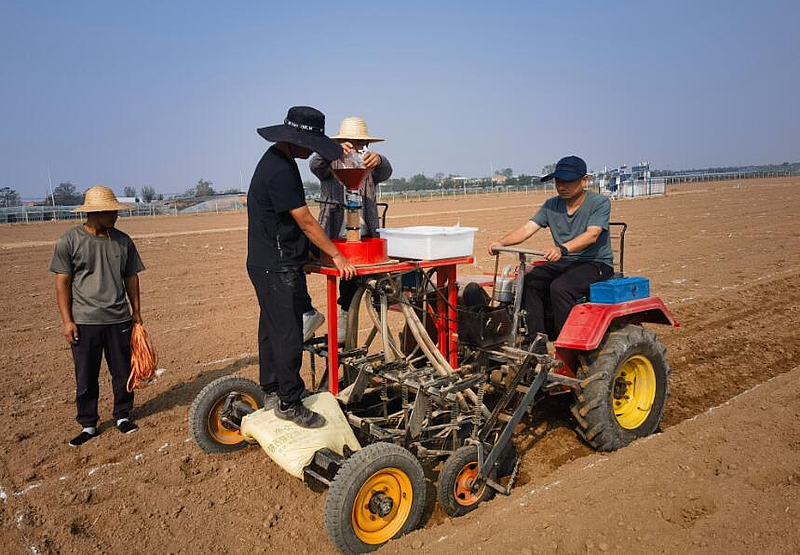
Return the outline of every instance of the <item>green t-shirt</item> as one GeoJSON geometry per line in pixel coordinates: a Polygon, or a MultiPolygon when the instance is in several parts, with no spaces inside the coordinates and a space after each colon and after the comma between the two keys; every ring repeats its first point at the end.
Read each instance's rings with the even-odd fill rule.
{"type": "Polygon", "coordinates": [[[126,322],[132,318],[126,297],[126,289],[124,279],[142,271],[145,267],[131,238],[126,234],[114,228],[110,230],[109,236],[95,236],[87,231],[82,224],[69,230],[61,236],[56,244],[49,268],[54,273],[72,276],[72,319],[78,324],[112,324],[126,322]]]}
{"type": "Polygon", "coordinates": [[[582,251],[567,254],[564,258],[583,261],[593,261],[603,263],[613,267],[613,258],[609,230],[609,222],[611,206],[610,200],[603,195],[587,190],[583,203],[571,216],[567,214],[566,201],[559,196],[548,198],[531,220],[543,229],[549,227],[553,238],[557,245],[561,245],[583,233],[591,226],[599,227],[603,230],[595,243],[582,251]]]}

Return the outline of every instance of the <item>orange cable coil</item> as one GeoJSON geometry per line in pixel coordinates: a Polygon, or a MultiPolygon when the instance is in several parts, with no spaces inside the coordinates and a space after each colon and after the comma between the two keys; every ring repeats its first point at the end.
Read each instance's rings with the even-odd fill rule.
{"type": "Polygon", "coordinates": [[[127,384],[127,391],[132,392],[137,385],[148,382],[154,378],[158,359],[157,354],[151,342],[145,329],[142,325],[137,323],[133,326],[131,338],[131,372],[127,384]]]}

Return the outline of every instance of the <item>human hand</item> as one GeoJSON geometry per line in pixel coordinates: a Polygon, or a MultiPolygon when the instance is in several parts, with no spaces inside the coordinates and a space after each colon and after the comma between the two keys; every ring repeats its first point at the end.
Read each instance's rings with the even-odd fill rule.
{"type": "Polygon", "coordinates": [[[355,276],[356,269],[354,265],[348,260],[339,252],[337,255],[332,258],[334,264],[339,271],[341,279],[350,279],[355,276]]]}
{"type": "Polygon", "coordinates": [[[66,322],[64,326],[63,334],[66,340],[70,344],[77,343],[79,339],[78,330],[77,325],[73,322],[66,322]]]}
{"type": "Polygon", "coordinates": [[[489,245],[487,250],[490,255],[494,255],[497,254],[494,249],[497,247],[503,247],[504,245],[499,241],[494,241],[489,245]]]}
{"type": "Polygon", "coordinates": [[[376,167],[381,164],[382,160],[381,156],[374,152],[370,151],[366,151],[363,155],[362,160],[363,158],[364,166],[368,169],[372,169],[376,167]]]}
{"type": "Polygon", "coordinates": [[[553,247],[545,251],[544,255],[544,259],[550,262],[556,262],[562,258],[562,253],[560,247],[553,247]]]}
{"type": "Polygon", "coordinates": [[[348,141],[347,141],[340,143],[343,153],[343,157],[346,157],[354,148],[352,143],[348,141]]]}
{"type": "Polygon", "coordinates": [[[136,324],[143,325],[143,321],[141,315],[139,311],[134,311],[132,315],[134,324],[136,324]]]}

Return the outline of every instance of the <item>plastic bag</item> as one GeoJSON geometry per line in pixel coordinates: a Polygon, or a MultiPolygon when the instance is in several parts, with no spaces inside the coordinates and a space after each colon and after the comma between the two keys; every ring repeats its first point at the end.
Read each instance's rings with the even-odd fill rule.
{"type": "Polygon", "coordinates": [[[240,429],[241,434],[249,441],[257,442],[271,459],[290,474],[303,480],[303,470],[313,459],[315,453],[319,450],[327,448],[341,455],[345,444],[354,451],[361,447],[335,397],[329,392],[323,392],[304,399],[303,403],[310,409],[324,416],[326,420],[326,425],[316,429],[303,428],[291,422],[280,419],[275,415],[273,410],[266,411],[262,409],[243,417],[240,429]]]}

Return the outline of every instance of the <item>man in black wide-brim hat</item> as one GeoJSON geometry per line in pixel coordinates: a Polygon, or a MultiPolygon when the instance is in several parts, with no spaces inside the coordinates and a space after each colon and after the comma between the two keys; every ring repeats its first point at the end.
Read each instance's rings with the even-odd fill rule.
{"type": "Polygon", "coordinates": [[[274,409],[277,416],[306,428],[318,428],[325,424],[324,417],[308,409],[300,400],[308,394],[299,372],[302,362],[302,315],[310,304],[303,265],[308,262],[309,240],[332,259],[343,279],[351,279],[356,269],[337,249],[309,211],[300,174],[295,159],[307,159],[314,151],[330,161],[341,158],[342,150],[338,143],[324,135],[324,114],[311,107],[298,106],[290,109],[283,124],[258,129],[259,135],[275,144],[268,149],[256,167],[248,193],[248,245],[247,268],[260,305],[259,336],[260,383],[265,395],[265,410],[274,409]]]}

